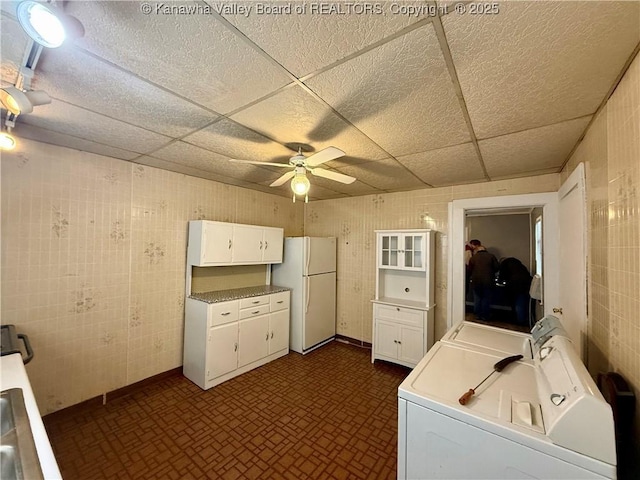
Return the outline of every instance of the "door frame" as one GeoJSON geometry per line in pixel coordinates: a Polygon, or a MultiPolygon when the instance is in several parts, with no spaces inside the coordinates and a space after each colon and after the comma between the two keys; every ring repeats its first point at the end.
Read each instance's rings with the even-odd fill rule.
{"type": "Polygon", "coordinates": [[[468,212],[477,212],[481,211],[487,213],[513,208],[530,208],[541,207],[543,211],[543,284],[544,314],[551,313],[551,308],[559,303],[558,234],[558,192],[461,199],[449,202],[449,224],[448,279],[447,283],[448,299],[447,324],[448,328],[465,319],[465,273],[464,252],[466,217],[468,212]]]}

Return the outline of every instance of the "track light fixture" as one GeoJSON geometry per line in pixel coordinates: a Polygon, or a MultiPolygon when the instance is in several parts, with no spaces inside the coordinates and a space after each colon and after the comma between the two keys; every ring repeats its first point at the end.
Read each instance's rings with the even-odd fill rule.
{"type": "Polygon", "coordinates": [[[34,106],[37,106],[51,103],[51,99],[47,93],[41,90],[23,91],[15,87],[5,87],[0,90],[0,101],[3,107],[15,115],[32,113],[34,106]]]}
{"type": "Polygon", "coordinates": [[[18,4],[16,11],[18,20],[24,30],[34,41],[43,46],[49,48],[56,48],[62,45],[67,38],[78,38],[84,35],[84,29],[81,23],[76,18],[66,14],[60,9],[50,3],[45,3],[34,0],[25,0],[18,4]]]}

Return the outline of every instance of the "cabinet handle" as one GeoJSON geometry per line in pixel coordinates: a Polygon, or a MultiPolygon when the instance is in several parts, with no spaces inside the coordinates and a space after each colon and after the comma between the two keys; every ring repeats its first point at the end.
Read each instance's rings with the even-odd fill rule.
{"type": "Polygon", "coordinates": [[[260,249],[264,248],[263,247],[263,241],[260,241],[260,249]]]}
{"type": "Polygon", "coordinates": [[[393,340],[395,341],[393,342],[397,344],[399,342],[397,340],[393,340]]]}
{"type": "Polygon", "coordinates": [[[397,343],[401,345],[403,343],[401,341],[397,341],[397,343]]]}
{"type": "Polygon", "coordinates": [[[283,300],[278,301],[275,303],[279,304],[282,304],[283,302],[283,300]]]}
{"type": "Polygon", "coordinates": [[[397,309],[395,310],[400,311],[400,308],[398,307],[395,308],[397,309]]]}
{"type": "Polygon", "coordinates": [[[253,300],[252,304],[258,304],[261,302],[258,300],[254,301],[253,300]]]}
{"type": "Polygon", "coordinates": [[[234,352],[238,350],[238,344],[236,343],[234,343],[234,352]]]}
{"type": "Polygon", "coordinates": [[[251,313],[255,315],[256,314],[260,313],[260,310],[255,311],[251,312],[251,313]]]}
{"type": "Polygon", "coordinates": [[[231,312],[225,312],[221,313],[221,316],[226,316],[230,315],[231,312]]]}
{"type": "Polygon", "coordinates": [[[270,338],[273,339],[274,334],[272,330],[270,338]]]}
{"type": "Polygon", "coordinates": [[[268,243],[266,240],[264,243],[264,249],[266,250],[268,247],[268,243]]]}
{"type": "Polygon", "coordinates": [[[265,340],[268,341],[269,339],[269,332],[267,332],[265,340]]]}
{"type": "Polygon", "coordinates": [[[233,240],[229,239],[228,244],[228,249],[231,249],[232,245],[232,241],[233,240]]]}

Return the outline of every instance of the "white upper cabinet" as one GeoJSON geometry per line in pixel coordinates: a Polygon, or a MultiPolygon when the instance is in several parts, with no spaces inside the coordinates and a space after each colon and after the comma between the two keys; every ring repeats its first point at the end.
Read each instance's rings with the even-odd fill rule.
{"type": "Polygon", "coordinates": [[[282,263],[284,233],[282,228],[257,226],[209,221],[189,221],[188,261],[189,265],[202,266],[240,265],[271,263],[282,263]]]}

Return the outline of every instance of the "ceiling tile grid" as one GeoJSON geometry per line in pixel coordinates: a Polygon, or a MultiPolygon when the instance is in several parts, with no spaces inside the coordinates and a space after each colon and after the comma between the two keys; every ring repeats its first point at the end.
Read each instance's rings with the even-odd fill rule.
{"type": "MultiPolygon", "coordinates": [[[[197,1],[151,2],[152,12],[144,15],[139,1],[77,1],[61,4],[66,12],[78,17],[85,27],[85,36],[56,50],[44,50],[35,71],[32,88],[45,89],[54,100],[17,119],[15,133],[31,139],[154,166],[186,174],[290,197],[290,186],[269,187],[285,170],[276,167],[230,163],[230,158],[287,164],[298,143],[306,156],[332,145],[347,153],[321,166],[358,178],[350,186],[311,175],[311,200],[480,182],[559,171],[580,138],[640,42],[640,1],[500,2],[497,15],[444,15],[442,19],[391,13],[390,2],[383,2],[384,14],[326,13],[257,14],[256,4],[301,6],[302,2],[247,2],[254,10],[247,16],[219,9],[239,2],[197,1]],[[170,12],[178,7],[201,8],[201,14],[183,15],[170,12]],[[464,107],[472,125],[466,125],[464,107]]],[[[14,85],[29,41],[15,19],[14,2],[0,2],[1,85],[14,85]]],[[[339,0],[330,3],[345,12],[353,2],[339,0]]],[[[414,1],[399,4],[425,5],[414,1]]]]}

